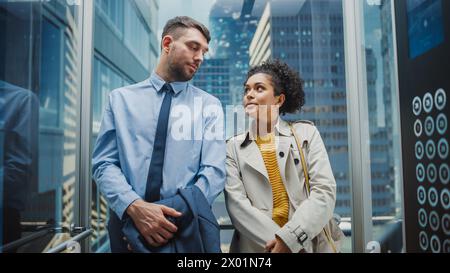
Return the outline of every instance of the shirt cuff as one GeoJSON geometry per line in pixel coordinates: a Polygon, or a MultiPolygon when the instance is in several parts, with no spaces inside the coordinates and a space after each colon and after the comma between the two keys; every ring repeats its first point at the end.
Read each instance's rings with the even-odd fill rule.
{"type": "Polygon", "coordinates": [[[116,213],[119,218],[122,220],[127,208],[136,200],[141,198],[137,193],[133,191],[129,191],[129,192],[124,194],[121,196],[119,204],[114,208],[113,209],[116,213]]]}
{"type": "Polygon", "coordinates": [[[299,240],[299,237],[303,232],[299,227],[295,229],[295,233],[288,224],[284,226],[284,227],[278,230],[275,234],[288,246],[292,253],[296,253],[300,252],[303,248],[307,249],[309,248],[309,244],[311,244],[311,240],[309,238],[304,241],[302,246],[299,240]]]}
{"type": "Polygon", "coordinates": [[[194,185],[198,187],[201,191],[211,206],[214,201],[215,197],[208,194],[209,190],[209,185],[204,177],[199,177],[197,181],[196,181],[194,185]]]}

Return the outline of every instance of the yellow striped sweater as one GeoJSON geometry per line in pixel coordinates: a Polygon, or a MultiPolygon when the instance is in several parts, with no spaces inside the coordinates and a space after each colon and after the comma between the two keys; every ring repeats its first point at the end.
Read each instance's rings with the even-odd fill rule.
{"type": "Polygon", "coordinates": [[[269,180],[272,187],[273,203],[273,210],[272,217],[275,222],[281,227],[282,227],[287,223],[289,214],[289,198],[282,180],[277,161],[275,141],[275,137],[273,133],[263,137],[258,136],[256,142],[257,146],[258,146],[263,158],[269,176],[269,180]]]}

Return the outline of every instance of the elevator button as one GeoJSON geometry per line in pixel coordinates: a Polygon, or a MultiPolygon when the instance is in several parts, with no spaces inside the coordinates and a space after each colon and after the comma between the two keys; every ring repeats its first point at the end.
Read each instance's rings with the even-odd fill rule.
{"type": "Polygon", "coordinates": [[[419,142],[416,142],[415,147],[415,155],[417,160],[421,160],[423,158],[424,154],[424,147],[421,141],[417,141],[419,142]]]}
{"type": "Polygon", "coordinates": [[[435,125],[434,123],[434,119],[430,116],[428,116],[425,121],[424,128],[425,126],[425,131],[426,135],[430,137],[431,136],[434,134],[435,125]]]}
{"type": "Polygon", "coordinates": [[[422,230],[419,234],[419,244],[422,250],[425,251],[428,249],[428,245],[429,243],[427,234],[423,231],[422,230]]]}
{"type": "Polygon", "coordinates": [[[413,100],[413,113],[417,116],[419,116],[422,110],[422,102],[420,98],[419,97],[415,97],[413,100]]]}
{"type": "Polygon", "coordinates": [[[429,221],[431,229],[436,232],[439,228],[439,219],[440,221],[438,214],[434,211],[433,210],[430,214],[430,218],[429,221]]]}
{"type": "Polygon", "coordinates": [[[428,198],[429,202],[432,207],[436,207],[438,203],[438,197],[439,199],[438,193],[436,189],[437,188],[431,187],[428,192],[428,198]]]}
{"type": "Polygon", "coordinates": [[[449,167],[447,163],[444,163],[440,166],[439,171],[439,177],[442,184],[447,185],[450,179],[449,175],[450,169],[449,171],[449,167]]]}
{"type": "Polygon", "coordinates": [[[449,214],[445,214],[442,218],[441,224],[442,226],[442,230],[443,230],[445,235],[450,236],[450,216],[449,214]]]}
{"type": "Polygon", "coordinates": [[[422,133],[422,123],[419,119],[415,121],[414,126],[414,132],[416,136],[416,137],[420,137],[422,133]]]}
{"type": "Polygon", "coordinates": [[[446,133],[448,124],[447,118],[443,113],[439,114],[436,120],[436,127],[439,134],[444,135],[446,133]]]}
{"type": "Polygon", "coordinates": [[[422,163],[419,163],[416,168],[416,175],[417,179],[419,182],[423,182],[425,178],[425,168],[422,163]]]}
{"type": "Polygon", "coordinates": [[[423,107],[426,113],[430,113],[432,110],[433,109],[433,105],[434,101],[433,102],[433,97],[430,93],[426,93],[423,99],[423,107]]]}
{"type": "Polygon", "coordinates": [[[436,166],[432,163],[430,163],[427,168],[427,177],[428,181],[432,183],[436,182],[437,178],[437,170],[436,166]]]}
{"type": "Polygon", "coordinates": [[[441,192],[440,201],[441,199],[441,204],[445,211],[450,209],[450,193],[448,189],[443,189],[441,192]]]}
{"type": "Polygon", "coordinates": [[[439,238],[435,235],[434,234],[431,238],[430,243],[431,249],[433,253],[439,253],[441,249],[441,246],[439,238]]]}
{"type": "Polygon", "coordinates": [[[443,244],[443,253],[450,253],[450,239],[446,239],[443,244]]]}
{"type": "Polygon", "coordinates": [[[446,160],[448,157],[449,150],[449,146],[447,140],[443,138],[438,143],[438,153],[441,159],[446,160]]]}
{"type": "Polygon", "coordinates": [[[435,101],[436,107],[439,111],[443,110],[446,105],[446,92],[442,89],[438,89],[435,95],[435,101]]]}
{"type": "Polygon", "coordinates": [[[428,220],[427,214],[425,210],[426,209],[421,208],[418,213],[419,224],[422,228],[426,228],[428,220]]]}
{"type": "Polygon", "coordinates": [[[419,186],[417,190],[417,192],[418,200],[419,204],[424,205],[426,201],[426,191],[424,187],[423,186],[419,186]]]}
{"type": "Polygon", "coordinates": [[[425,150],[426,152],[427,157],[431,160],[433,160],[435,156],[436,152],[436,148],[435,144],[433,140],[428,140],[426,144],[425,150]]]}

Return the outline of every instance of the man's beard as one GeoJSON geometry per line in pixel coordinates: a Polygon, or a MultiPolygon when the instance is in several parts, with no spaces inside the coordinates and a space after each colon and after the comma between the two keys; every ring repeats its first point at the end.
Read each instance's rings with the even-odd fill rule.
{"type": "Polygon", "coordinates": [[[169,65],[169,71],[172,77],[175,81],[182,82],[188,81],[192,79],[195,74],[196,73],[191,74],[191,75],[187,73],[183,66],[178,63],[171,62],[169,65]]]}

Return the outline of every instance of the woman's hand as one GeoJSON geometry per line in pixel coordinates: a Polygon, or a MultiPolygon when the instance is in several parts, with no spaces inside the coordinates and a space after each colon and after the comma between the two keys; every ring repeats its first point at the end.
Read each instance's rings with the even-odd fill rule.
{"type": "Polygon", "coordinates": [[[275,237],[277,238],[266,243],[265,250],[266,252],[275,253],[291,253],[291,251],[287,245],[286,245],[282,239],[277,236],[275,237]]]}
{"type": "Polygon", "coordinates": [[[276,243],[276,239],[269,241],[266,243],[265,249],[265,252],[269,252],[268,253],[272,252],[272,250],[276,243]]]}

